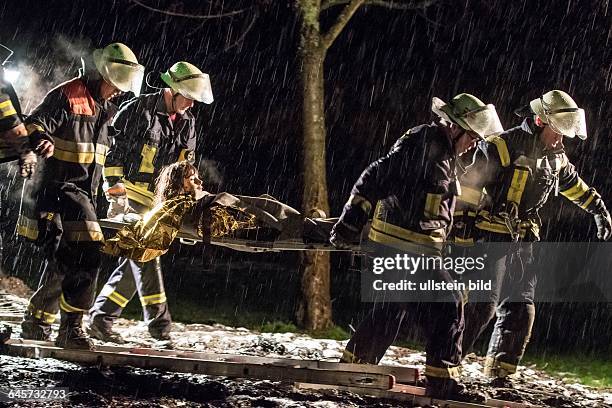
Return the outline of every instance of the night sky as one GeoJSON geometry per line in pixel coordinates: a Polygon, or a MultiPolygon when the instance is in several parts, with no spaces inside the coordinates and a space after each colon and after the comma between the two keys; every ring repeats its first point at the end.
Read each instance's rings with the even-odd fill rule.
{"type": "MultiPolygon", "coordinates": [[[[330,192],[333,213],[337,213],[355,179],[366,164],[383,154],[405,130],[431,119],[429,108],[432,95],[447,100],[456,93],[466,91],[496,105],[506,129],[519,123],[511,112],[547,90],[558,88],[568,91],[586,111],[590,138],[584,143],[568,143],[572,159],[587,182],[594,182],[608,203],[612,201],[609,176],[612,70],[612,18],[606,1],[458,1],[444,0],[422,11],[401,11],[362,6],[329,51],[326,62],[326,98],[330,192]]],[[[296,206],[300,206],[300,94],[297,49],[300,34],[292,1],[228,2],[213,2],[210,11],[216,13],[252,7],[237,16],[210,21],[163,16],[146,10],[127,0],[103,1],[6,1],[0,7],[0,40],[15,49],[14,62],[29,64],[41,77],[36,90],[39,94],[74,74],[79,65],[78,56],[115,40],[129,44],[150,73],[153,84],[161,85],[157,73],[179,60],[191,61],[210,75],[216,100],[212,105],[197,107],[200,140],[200,158],[215,161],[225,190],[247,194],[269,193],[296,206]],[[248,26],[252,26],[242,41],[236,42],[248,26]]],[[[197,14],[207,14],[207,2],[149,0],[145,2],[197,14]]],[[[342,7],[335,7],[325,12],[322,27],[326,28],[342,7]]]]}
{"type": "MultiPolygon", "coordinates": [[[[430,103],[432,95],[447,100],[460,91],[473,93],[488,103],[495,104],[506,129],[520,124],[511,112],[551,89],[567,90],[586,111],[589,138],[584,142],[567,140],[569,159],[576,165],[584,180],[597,188],[608,205],[612,207],[612,180],[609,176],[612,150],[612,12],[606,0],[544,1],[464,1],[442,0],[425,10],[399,11],[370,6],[360,8],[328,52],[325,69],[328,142],[328,172],[332,215],[338,215],[354,181],[367,164],[384,154],[405,130],[431,120],[430,103]]],[[[216,102],[194,108],[198,119],[200,164],[209,170],[209,187],[252,196],[267,193],[300,208],[301,109],[298,53],[299,29],[296,11],[291,1],[270,0],[213,2],[199,1],[142,0],[148,4],[199,14],[226,12],[247,7],[247,11],[231,18],[204,20],[170,17],[148,11],[127,0],[47,0],[3,0],[0,4],[0,41],[15,50],[14,65],[24,72],[17,87],[28,110],[53,86],[74,76],[80,64],[79,55],[88,56],[93,49],[117,40],[130,46],[151,74],[150,83],[162,86],[157,74],[181,59],[195,64],[210,75],[216,102]]],[[[544,240],[595,240],[595,226],[591,216],[574,209],[572,204],[555,197],[546,207],[544,221],[544,240]]],[[[324,12],[322,23],[325,29],[342,8],[336,7],[324,12]]]]}

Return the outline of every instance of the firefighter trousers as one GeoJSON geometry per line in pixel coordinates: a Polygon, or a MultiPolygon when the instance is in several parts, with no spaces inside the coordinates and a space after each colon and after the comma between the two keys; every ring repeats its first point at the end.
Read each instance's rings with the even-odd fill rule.
{"type": "Polygon", "coordinates": [[[515,372],[529,341],[535,317],[534,297],[537,280],[536,270],[533,266],[533,245],[530,241],[518,243],[496,243],[497,246],[507,246],[507,251],[489,251],[485,269],[480,274],[481,278],[492,282],[492,290],[484,293],[471,293],[467,296],[468,302],[465,306],[465,327],[463,341],[463,350],[467,353],[473,348],[474,344],[493,318],[496,317],[493,333],[490,338],[485,365],[485,373],[492,377],[504,377],[515,372]]]}
{"type": "Polygon", "coordinates": [[[119,258],[119,265],[113,272],[96,299],[90,313],[90,321],[101,329],[110,332],[115,319],[120,316],[123,310],[137,292],[143,309],[144,319],[152,336],[157,338],[170,334],[171,319],[164,288],[160,257],[145,263],[135,261],[125,258],[119,258]]]}
{"type": "Polygon", "coordinates": [[[50,332],[50,326],[58,312],[83,314],[91,307],[95,293],[95,286],[101,263],[100,243],[103,238],[101,230],[98,224],[93,203],[88,194],[73,185],[66,184],[56,189],[49,187],[44,195],[40,195],[34,222],[22,215],[19,222],[25,222],[18,231],[22,232],[27,229],[28,236],[36,242],[44,251],[46,262],[37,290],[31,298],[21,327],[50,332]]]}
{"type": "Polygon", "coordinates": [[[447,302],[437,302],[435,303],[391,303],[377,304],[372,308],[349,341],[343,354],[342,361],[348,362],[372,364],[378,364],[383,357],[386,351],[396,339],[404,321],[410,313],[426,313],[428,317],[424,325],[427,338],[426,349],[426,367],[425,374],[429,377],[455,379],[459,377],[458,368],[461,356],[462,315],[460,302],[455,303],[447,302]]]}
{"type": "MultiPolygon", "coordinates": [[[[360,324],[348,343],[342,357],[342,361],[355,363],[378,364],[391,344],[395,341],[406,321],[416,316],[427,316],[419,322],[424,329],[427,340],[426,347],[426,376],[442,380],[456,380],[459,376],[459,366],[461,358],[461,347],[463,327],[463,306],[461,292],[448,290],[432,293],[419,300],[414,293],[414,298],[396,302],[384,301],[374,303],[372,308],[360,324]]],[[[444,282],[449,283],[453,281],[449,272],[443,269],[417,271],[414,277],[426,281],[444,282]]],[[[398,254],[396,250],[379,249],[379,253],[388,257],[398,254]]]]}

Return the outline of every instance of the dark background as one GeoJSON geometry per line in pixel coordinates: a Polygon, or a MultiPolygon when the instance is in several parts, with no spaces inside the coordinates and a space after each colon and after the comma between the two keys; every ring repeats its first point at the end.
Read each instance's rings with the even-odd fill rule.
{"type": "MultiPolygon", "coordinates": [[[[458,92],[470,92],[495,105],[506,129],[519,124],[511,112],[549,89],[564,89],[586,110],[589,138],[585,142],[566,140],[569,156],[587,183],[596,187],[606,202],[612,203],[611,158],[612,20],[608,1],[457,1],[445,0],[425,10],[401,11],[362,6],[330,49],[325,63],[328,142],[328,173],[332,214],[338,214],[353,182],[368,163],[382,155],[405,130],[431,119],[430,104],[432,95],[447,100],[458,92]]],[[[212,13],[252,6],[248,11],[235,17],[216,20],[185,19],[152,13],[126,0],[104,1],[62,1],[6,0],[0,4],[0,41],[15,50],[15,66],[28,66],[34,74],[20,90],[28,108],[54,85],[73,76],[80,63],[77,57],[113,41],[122,41],[132,48],[150,73],[164,70],[178,60],[188,60],[210,74],[216,102],[195,107],[200,138],[199,157],[210,189],[257,195],[265,192],[299,209],[301,194],[300,160],[301,144],[301,110],[298,49],[299,31],[292,1],[237,1],[212,3],[212,13]],[[251,30],[237,43],[247,26],[251,30]]],[[[295,254],[249,255],[215,249],[183,248],[166,256],[167,291],[178,315],[179,301],[235,316],[261,313],[261,319],[291,319],[299,281],[295,254]]],[[[541,305],[532,348],[611,352],[612,315],[608,304],[541,305]]],[[[544,210],[544,239],[551,241],[595,241],[595,226],[591,217],[559,198],[552,199],[544,210]]],[[[344,328],[356,323],[363,308],[359,301],[358,274],[349,272],[350,257],[338,255],[333,257],[334,320],[344,328]]],[[[34,284],[39,273],[39,263],[31,248],[10,241],[11,225],[5,225],[4,233],[12,252],[4,268],[34,284]]],[[[14,173],[4,165],[2,193],[13,216],[17,211],[21,183],[12,183],[14,173]]],[[[205,15],[208,2],[182,2],[148,0],[147,3],[205,15]]],[[[341,8],[336,7],[324,13],[323,25],[326,29],[341,8]]],[[[149,81],[161,85],[155,73],[149,81]]]]}

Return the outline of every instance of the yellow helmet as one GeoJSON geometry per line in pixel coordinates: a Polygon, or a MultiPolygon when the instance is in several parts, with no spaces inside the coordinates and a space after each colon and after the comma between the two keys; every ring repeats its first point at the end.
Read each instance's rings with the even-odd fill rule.
{"type": "Polygon", "coordinates": [[[118,89],[124,92],[133,92],[135,96],[139,96],[144,76],[144,66],[140,65],[134,53],[125,45],[121,43],[112,43],[102,49],[98,49],[94,50],[93,55],[94,63],[98,71],[104,80],[118,89]]]}
{"type": "Polygon", "coordinates": [[[539,98],[535,99],[530,102],[530,106],[533,112],[541,119],[543,123],[548,124],[555,132],[571,138],[577,136],[583,140],[587,138],[587,134],[585,114],[584,110],[578,107],[574,100],[568,94],[563,91],[557,90],[553,90],[546,93],[539,98]]]}
{"type": "Polygon", "coordinates": [[[504,131],[504,130],[493,104],[486,104],[476,97],[470,94],[465,93],[461,93],[452,98],[448,104],[435,96],[432,100],[432,111],[445,120],[456,124],[465,130],[474,132],[482,139],[490,135],[498,134],[504,131]]]}
{"type": "Polygon", "coordinates": [[[161,74],[161,78],[174,92],[182,95],[187,98],[208,104],[214,102],[209,75],[204,73],[195,66],[187,62],[182,61],[176,63],[165,72],[161,74]]]}

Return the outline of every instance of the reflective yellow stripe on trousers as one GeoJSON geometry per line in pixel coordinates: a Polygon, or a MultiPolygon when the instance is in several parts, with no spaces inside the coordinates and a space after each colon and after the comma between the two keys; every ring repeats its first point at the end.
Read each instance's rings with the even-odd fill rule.
{"type": "Polygon", "coordinates": [[[144,296],[140,298],[142,306],[152,305],[157,304],[165,303],[167,300],[166,296],[164,292],[162,292],[162,293],[144,296]]]}
{"type": "Polygon", "coordinates": [[[86,312],[86,310],[75,307],[67,303],[65,299],[63,292],[60,297],[60,309],[68,313],[81,313],[86,312]]]}
{"type": "Polygon", "coordinates": [[[31,303],[29,303],[27,307],[28,312],[35,318],[44,322],[50,324],[54,323],[56,319],[56,315],[55,313],[51,313],[45,312],[46,311],[40,309],[36,309],[35,305],[31,303]]]}
{"type": "Polygon", "coordinates": [[[125,308],[129,302],[129,299],[128,299],[113,289],[113,287],[105,285],[100,292],[100,296],[106,297],[110,300],[115,303],[122,308],[125,308]]]}
{"type": "Polygon", "coordinates": [[[458,366],[450,367],[435,367],[430,365],[426,365],[424,374],[429,377],[446,378],[452,378],[452,379],[460,377],[460,369],[458,366]]]}
{"type": "Polygon", "coordinates": [[[484,372],[486,376],[493,377],[505,377],[512,374],[516,373],[517,369],[517,365],[501,361],[490,356],[487,356],[485,361],[484,368],[484,372]]]}

